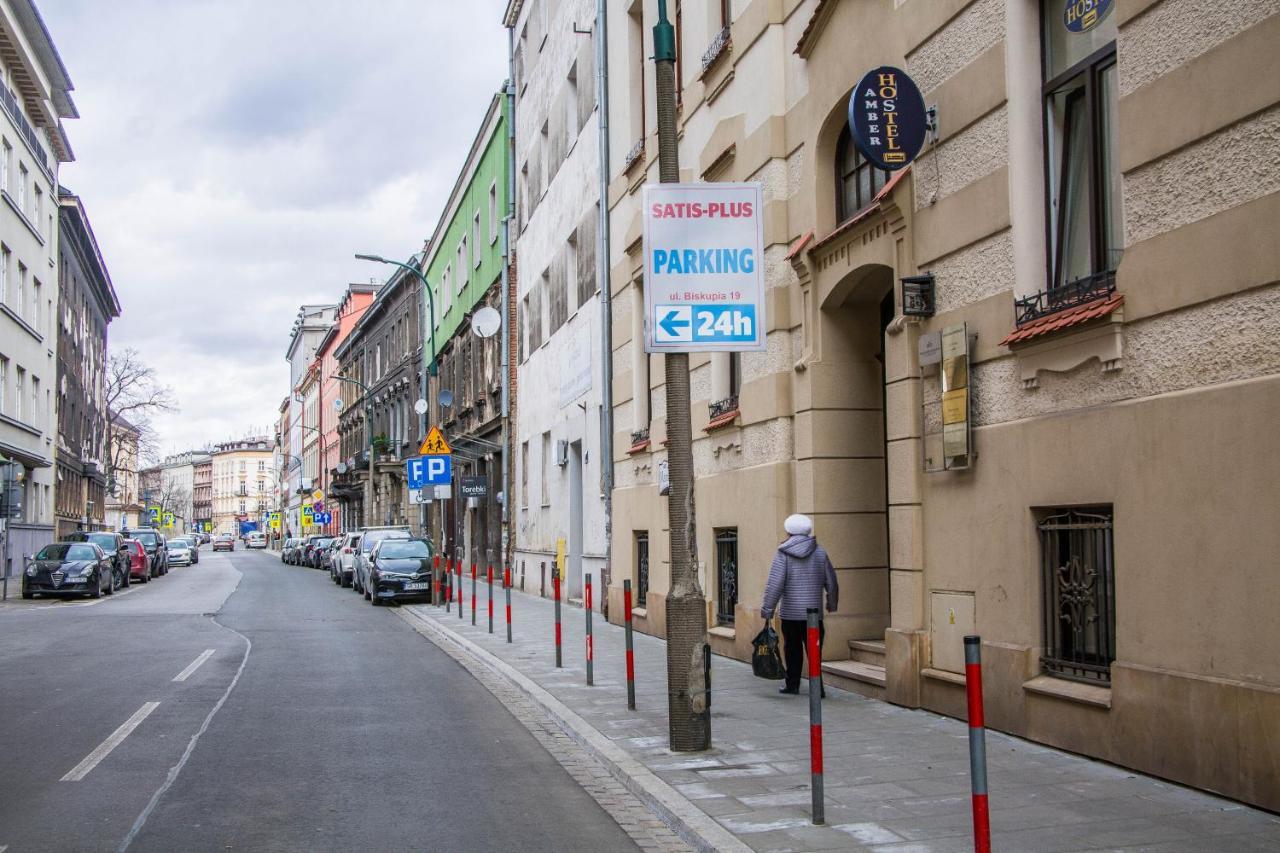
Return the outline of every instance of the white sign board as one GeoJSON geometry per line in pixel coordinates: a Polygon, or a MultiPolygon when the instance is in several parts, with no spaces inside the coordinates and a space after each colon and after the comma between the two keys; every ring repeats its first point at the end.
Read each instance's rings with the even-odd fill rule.
{"type": "Polygon", "coordinates": [[[645,351],[650,352],[760,351],[765,349],[765,286],[763,264],[763,192],[761,183],[646,184],[644,194],[645,351]]]}

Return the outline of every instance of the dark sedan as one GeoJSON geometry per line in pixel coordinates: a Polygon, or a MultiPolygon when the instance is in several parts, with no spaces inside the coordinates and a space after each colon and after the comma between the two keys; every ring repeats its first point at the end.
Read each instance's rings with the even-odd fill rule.
{"type": "Polygon", "coordinates": [[[69,534],[64,541],[73,542],[85,542],[98,545],[107,555],[113,559],[113,568],[117,575],[117,586],[126,587],[130,586],[130,557],[124,535],[115,532],[105,531],[79,531],[69,534]]]}
{"type": "Polygon", "coordinates": [[[305,563],[314,569],[328,569],[328,551],[334,541],[334,537],[321,537],[308,544],[305,550],[305,563]]]}
{"type": "Polygon", "coordinates": [[[166,537],[153,528],[141,528],[128,535],[141,542],[146,550],[155,571],[156,576],[162,576],[168,573],[169,568],[166,537]]]}
{"type": "Polygon", "coordinates": [[[387,601],[395,601],[407,599],[430,599],[432,595],[432,557],[435,551],[429,540],[419,539],[384,539],[378,543],[370,553],[368,582],[365,586],[365,596],[375,607],[387,601]]]}
{"type": "Polygon", "coordinates": [[[96,544],[84,542],[57,542],[46,546],[39,551],[25,570],[22,585],[22,598],[31,599],[36,594],[66,596],[88,595],[96,599],[104,593],[111,595],[118,585],[118,578],[114,568],[114,555],[108,555],[96,544]]]}

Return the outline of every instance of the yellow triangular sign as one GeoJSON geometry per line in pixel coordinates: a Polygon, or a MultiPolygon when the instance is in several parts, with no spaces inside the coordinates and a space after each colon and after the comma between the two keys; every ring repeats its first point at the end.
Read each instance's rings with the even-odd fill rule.
{"type": "Polygon", "coordinates": [[[451,449],[438,426],[432,426],[426,438],[421,445],[419,449],[419,455],[448,455],[452,453],[451,449]]]}

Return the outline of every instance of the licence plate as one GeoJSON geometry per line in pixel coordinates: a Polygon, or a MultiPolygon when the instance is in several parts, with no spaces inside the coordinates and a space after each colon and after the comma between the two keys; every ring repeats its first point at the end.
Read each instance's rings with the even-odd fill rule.
{"type": "Polygon", "coordinates": [[[405,591],[424,590],[428,588],[428,583],[424,582],[412,582],[403,584],[403,588],[405,591]]]}

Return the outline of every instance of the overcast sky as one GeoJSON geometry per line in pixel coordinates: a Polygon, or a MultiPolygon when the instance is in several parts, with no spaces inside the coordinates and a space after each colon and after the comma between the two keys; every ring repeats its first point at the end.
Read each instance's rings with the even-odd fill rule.
{"type": "Polygon", "coordinates": [[[356,250],[407,258],[430,234],[492,95],[506,78],[505,0],[89,0],[36,0],[72,79],[81,118],[66,123],[77,161],[62,168],[61,181],[84,201],[124,310],[108,331],[110,348],[134,346],[176,392],[181,413],[155,419],[165,453],[269,429],[289,384],[284,352],[299,304],[337,301],[347,282],[386,278],[384,268],[352,259],[356,250]]]}

